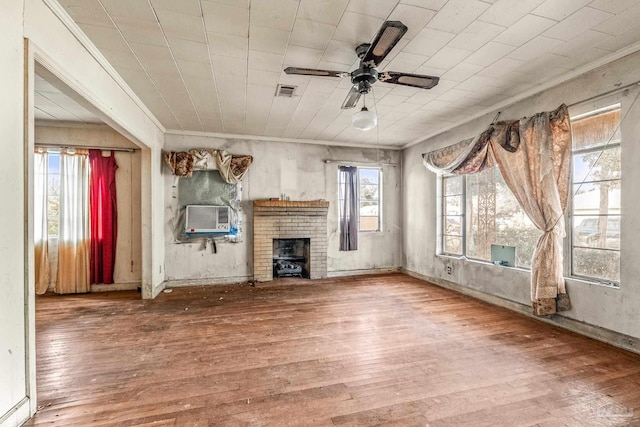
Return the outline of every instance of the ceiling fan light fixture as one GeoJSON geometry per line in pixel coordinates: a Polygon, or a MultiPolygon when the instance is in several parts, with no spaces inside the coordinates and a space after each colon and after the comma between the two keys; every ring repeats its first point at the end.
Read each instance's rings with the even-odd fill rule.
{"type": "Polygon", "coordinates": [[[372,111],[369,111],[365,106],[359,112],[355,113],[352,117],[352,125],[356,128],[362,130],[369,130],[374,128],[377,124],[378,119],[376,113],[372,111]]]}

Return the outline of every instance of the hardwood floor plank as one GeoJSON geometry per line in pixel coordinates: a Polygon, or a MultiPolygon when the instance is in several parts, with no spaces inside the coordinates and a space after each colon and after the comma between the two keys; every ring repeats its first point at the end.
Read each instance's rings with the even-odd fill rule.
{"type": "Polygon", "coordinates": [[[245,284],[174,289],[153,300],[139,300],[140,294],[129,291],[82,295],[38,297],[36,305],[38,413],[24,425],[169,427],[174,426],[509,426],[640,425],[640,356],[606,345],[398,273],[317,280],[285,279],[252,287],[245,284]]]}

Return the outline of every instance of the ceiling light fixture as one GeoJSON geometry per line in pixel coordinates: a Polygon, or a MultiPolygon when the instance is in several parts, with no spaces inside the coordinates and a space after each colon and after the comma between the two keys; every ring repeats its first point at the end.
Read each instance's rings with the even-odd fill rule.
{"type": "Polygon", "coordinates": [[[352,126],[358,129],[366,131],[374,128],[377,124],[378,119],[376,113],[373,111],[369,111],[366,107],[366,105],[363,105],[362,109],[356,113],[352,117],[352,126]]]}

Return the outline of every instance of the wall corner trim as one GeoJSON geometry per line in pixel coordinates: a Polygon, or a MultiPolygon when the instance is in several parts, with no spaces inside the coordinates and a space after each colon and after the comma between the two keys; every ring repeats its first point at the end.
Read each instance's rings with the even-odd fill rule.
{"type": "Polygon", "coordinates": [[[455,291],[462,294],[515,312],[526,317],[552,325],[614,346],[628,351],[633,353],[640,354],[640,338],[634,337],[569,318],[558,314],[546,318],[534,316],[531,312],[531,307],[526,305],[466,287],[456,283],[437,278],[429,277],[402,267],[401,272],[405,274],[418,279],[443,288],[455,291]]]}

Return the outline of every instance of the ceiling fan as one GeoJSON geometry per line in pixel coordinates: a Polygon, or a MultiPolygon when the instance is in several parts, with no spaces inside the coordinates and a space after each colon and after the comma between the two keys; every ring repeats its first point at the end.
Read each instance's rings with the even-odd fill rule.
{"type": "Polygon", "coordinates": [[[349,76],[353,85],[342,105],[341,109],[348,109],[356,106],[361,95],[369,93],[373,84],[377,81],[426,89],[430,89],[438,84],[439,77],[390,71],[378,72],[376,68],[405,34],[408,28],[401,21],[385,21],[372,43],[363,43],[356,47],[355,51],[360,61],[359,68],[351,72],[325,70],[293,67],[287,67],[283,72],[290,74],[317,76],[337,77],[341,78],[349,76]]]}

